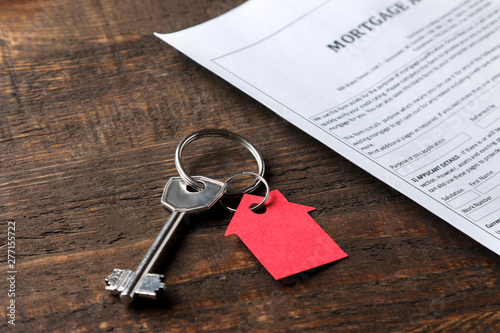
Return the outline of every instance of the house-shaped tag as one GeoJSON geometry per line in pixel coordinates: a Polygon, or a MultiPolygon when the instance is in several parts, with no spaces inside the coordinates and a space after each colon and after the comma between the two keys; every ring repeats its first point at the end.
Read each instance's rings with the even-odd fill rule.
{"type": "Polygon", "coordinates": [[[262,201],[263,197],[245,194],[242,199],[228,227],[225,236],[236,234],[275,279],[280,279],[347,257],[347,255],[314,220],[309,214],[314,208],[289,202],[278,190],[270,191],[270,196],[266,206],[266,212],[259,214],[250,210],[251,205],[262,201]]]}

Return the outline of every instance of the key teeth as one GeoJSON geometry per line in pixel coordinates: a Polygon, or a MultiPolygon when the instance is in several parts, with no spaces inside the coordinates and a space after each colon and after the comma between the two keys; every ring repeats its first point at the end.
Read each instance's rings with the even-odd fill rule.
{"type": "MultiPolygon", "coordinates": [[[[135,292],[136,295],[152,299],[157,299],[159,293],[165,289],[164,276],[160,274],[156,274],[148,273],[142,282],[135,292]]],[[[132,277],[134,272],[130,270],[114,269],[114,272],[106,277],[105,280],[106,285],[108,285],[104,288],[114,295],[120,295],[127,285],[129,281],[132,277]]]]}
{"type": "Polygon", "coordinates": [[[118,269],[114,269],[113,273],[107,276],[105,279],[106,284],[109,286],[113,285],[117,285],[117,283],[119,280],[123,272],[123,270],[118,269]]]}
{"type": "Polygon", "coordinates": [[[153,299],[157,299],[159,293],[165,289],[164,276],[160,274],[153,274],[149,273],[151,274],[147,274],[144,280],[136,291],[136,294],[140,296],[149,298],[153,299]]]}
{"type": "Polygon", "coordinates": [[[119,295],[124,289],[127,282],[133,272],[129,270],[114,269],[113,273],[109,275],[105,278],[105,282],[107,285],[105,289],[109,291],[113,294],[115,295],[119,295]]]}

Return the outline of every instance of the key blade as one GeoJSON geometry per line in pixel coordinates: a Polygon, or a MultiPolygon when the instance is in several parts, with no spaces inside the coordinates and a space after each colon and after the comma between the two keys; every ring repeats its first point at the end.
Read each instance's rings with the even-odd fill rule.
{"type": "Polygon", "coordinates": [[[227,184],[223,182],[200,176],[194,176],[193,179],[204,184],[204,188],[200,191],[190,191],[184,181],[179,177],[172,177],[165,186],[162,197],[161,202],[171,210],[175,210],[181,212],[187,212],[194,213],[209,209],[215,203],[220,199],[225,192],[227,184]]]}
{"type": "Polygon", "coordinates": [[[138,267],[127,282],[119,296],[121,301],[125,303],[130,303],[133,301],[136,290],[140,287],[152,268],[156,263],[159,257],[163,252],[167,244],[174,234],[186,213],[174,210],[146,254],[144,258],[141,262],[138,267]]]}

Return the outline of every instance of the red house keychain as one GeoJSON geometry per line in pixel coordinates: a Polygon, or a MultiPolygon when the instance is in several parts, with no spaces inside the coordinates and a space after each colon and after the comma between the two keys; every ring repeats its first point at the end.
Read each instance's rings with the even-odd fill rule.
{"type": "MultiPolygon", "coordinates": [[[[252,211],[252,205],[257,204],[262,205],[267,199],[258,196],[245,194],[242,199],[227,229],[225,236],[236,234],[276,280],[284,278],[328,263],[347,257],[347,255],[314,220],[309,214],[314,208],[289,202],[277,189],[268,193],[269,199],[265,205],[266,211],[260,214],[252,211]]],[[[258,178],[268,187],[263,178],[253,173],[242,173],[246,175],[252,175],[258,178]]]]}

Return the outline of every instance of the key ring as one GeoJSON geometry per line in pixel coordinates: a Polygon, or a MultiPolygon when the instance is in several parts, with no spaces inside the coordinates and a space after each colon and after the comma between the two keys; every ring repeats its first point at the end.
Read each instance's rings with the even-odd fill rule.
{"type": "Polygon", "coordinates": [[[203,184],[194,180],[194,179],[187,174],[181,162],[182,153],[185,147],[190,143],[202,137],[223,137],[239,143],[249,150],[256,160],[258,167],[258,173],[255,181],[251,184],[238,191],[227,191],[224,196],[227,197],[251,192],[257,188],[262,180],[264,182],[263,178],[265,167],[264,159],[257,149],[247,140],[241,136],[237,134],[224,129],[204,129],[192,133],[183,138],[177,147],[175,154],[175,165],[180,176],[186,184],[199,191],[199,190],[203,189],[203,184]]]}
{"type": "MultiPolygon", "coordinates": [[[[241,174],[237,174],[232,176],[225,181],[224,183],[228,184],[233,179],[242,177],[250,175],[250,176],[254,176],[256,179],[264,184],[266,188],[266,194],[264,198],[260,203],[255,206],[249,208],[253,211],[255,211],[264,206],[267,202],[269,198],[270,193],[270,189],[268,184],[266,180],[261,176],[255,173],[251,172],[242,172],[241,174]]],[[[233,213],[237,210],[228,206],[221,200],[220,199],[220,204],[227,210],[233,213]]]]}

